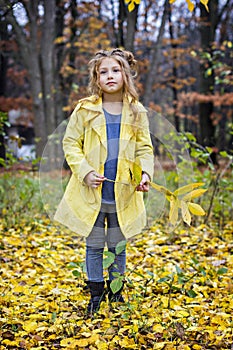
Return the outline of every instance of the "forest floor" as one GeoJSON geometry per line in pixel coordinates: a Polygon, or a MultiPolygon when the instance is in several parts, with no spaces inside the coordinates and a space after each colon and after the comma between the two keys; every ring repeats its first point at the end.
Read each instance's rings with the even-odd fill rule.
{"type": "Polygon", "coordinates": [[[84,287],[86,276],[83,270],[85,255],[84,240],[73,236],[68,230],[62,229],[45,217],[37,217],[29,223],[23,222],[8,229],[0,225],[0,272],[1,276],[0,293],[0,350],[11,349],[29,349],[33,350],[60,349],[113,349],[162,349],[166,350],[213,349],[233,349],[233,281],[232,276],[233,264],[232,221],[221,230],[203,224],[196,227],[179,226],[169,234],[166,223],[161,220],[152,224],[148,229],[127,243],[127,269],[123,294],[126,303],[111,305],[106,301],[101,304],[100,311],[92,318],[85,317],[89,296],[84,287]]]}

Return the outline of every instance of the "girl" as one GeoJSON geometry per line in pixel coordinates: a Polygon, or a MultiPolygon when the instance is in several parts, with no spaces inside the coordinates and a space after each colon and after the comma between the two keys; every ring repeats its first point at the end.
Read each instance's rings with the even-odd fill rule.
{"type": "MultiPolygon", "coordinates": [[[[153,150],[150,137],[146,112],[145,108],[139,103],[133,80],[135,73],[136,62],[132,53],[118,49],[98,52],[90,62],[90,81],[89,85],[91,96],[80,100],[70,118],[63,141],[65,157],[72,171],[72,175],[54,218],[65,225],[78,234],[86,237],[86,264],[89,288],[91,295],[87,310],[89,314],[97,311],[104,296],[103,253],[106,242],[109,251],[115,253],[115,248],[118,243],[141,232],[146,223],[146,216],[142,193],[149,190],[149,182],[153,175],[153,150]],[[133,166],[135,162],[140,164],[142,170],[141,181],[136,189],[133,180],[133,166]]],[[[108,287],[114,278],[114,271],[124,275],[126,262],[126,254],[125,249],[119,254],[115,256],[115,261],[109,269],[108,287]]],[[[113,295],[110,288],[108,288],[108,297],[113,301],[124,301],[120,291],[113,295]]]]}

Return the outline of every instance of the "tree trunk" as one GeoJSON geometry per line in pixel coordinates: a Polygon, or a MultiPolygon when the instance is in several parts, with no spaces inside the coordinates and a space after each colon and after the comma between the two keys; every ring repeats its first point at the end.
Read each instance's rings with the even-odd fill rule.
{"type": "MultiPolygon", "coordinates": [[[[63,62],[64,54],[64,43],[57,43],[54,47],[54,84],[56,88],[55,95],[55,109],[56,127],[64,120],[64,116],[63,107],[67,102],[63,92],[63,80],[62,76],[60,72],[63,62]]],[[[63,36],[64,24],[64,19],[66,12],[64,6],[64,2],[61,0],[56,0],[56,8],[55,31],[55,37],[57,38],[63,36]]]]}
{"type": "MultiPolygon", "coordinates": [[[[0,96],[4,96],[5,95],[6,83],[7,63],[7,58],[0,50],[0,78],[1,76],[0,83],[0,96]]],[[[9,40],[7,28],[7,24],[4,20],[0,20],[0,25],[1,23],[0,30],[0,41],[4,41],[2,42],[9,40]]]]}
{"type": "MultiPolygon", "coordinates": [[[[41,73],[39,64],[38,60],[36,56],[32,54],[31,59],[30,67],[28,67],[29,77],[30,84],[33,103],[34,124],[36,143],[36,153],[38,157],[42,155],[47,139],[46,123],[45,118],[43,98],[43,91],[42,86],[41,73]]],[[[31,41],[32,50],[34,46],[31,41]]]]}
{"type": "Polygon", "coordinates": [[[126,10],[127,12],[125,1],[123,0],[119,0],[119,5],[118,20],[118,24],[117,39],[117,47],[123,47],[125,46],[124,37],[124,33],[123,29],[124,23],[126,16],[126,10]]]}
{"type": "Polygon", "coordinates": [[[134,42],[137,25],[138,10],[139,6],[140,5],[135,5],[135,7],[133,11],[131,12],[128,11],[127,16],[127,29],[125,42],[125,46],[126,50],[128,50],[132,52],[134,51],[134,42]]]}
{"type": "MultiPolygon", "coordinates": [[[[200,67],[200,93],[207,96],[213,94],[214,90],[214,73],[212,67],[212,46],[213,42],[214,42],[218,16],[218,0],[210,0],[208,4],[209,12],[207,12],[204,6],[200,4],[201,15],[200,22],[200,30],[201,46],[203,53],[210,53],[210,58],[208,61],[208,68],[205,61],[200,67]],[[207,68],[209,71],[212,74],[207,74],[207,68]]],[[[213,111],[213,103],[210,101],[199,103],[199,110],[200,132],[200,143],[205,146],[215,146],[215,127],[212,122],[211,118],[213,111]]]]}
{"type": "Polygon", "coordinates": [[[55,117],[54,93],[55,89],[54,82],[54,52],[55,24],[55,13],[56,9],[55,4],[55,0],[44,1],[44,21],[42,30],[41,51],[41,75],[43,87],[43,93],[44,111],[46,118],[46,131],[48,135],[55,131],[56,124],[55,117]]]}
{"type": "Polygon", "coordinates": [[[165,29],[165,25],[168,13],[168,8],[169,0],[165,0],[164,5],[164,9],[163,13],[160,27],[158,35],[157,40],[152,49],[150,61],[150,66],[148,70],[146,82],[145,87],[145,91],[143,101],[144,105],[148,107],[151,101],[152,101],[153,91],[153,85],[156,80],[158,64],[159,56],[159,51],[161,47],[162,40],[165,29]]]}
{"type": "MultiPolygon", "coordinates": [[[[7,67],[7,57],[5,56],[0,52],[0,96],[5,96],[6,91],[7,67]]],[[[6,159],[5,142],[4,138],[4,134],[5,130],[4,123],[2,123],[3,125],[0,125],[0,154],[0,158],[5,159],[6,159]]],[[[8,40],[8,37],[7,24],[4,20],[0,20],[1,25],[0,30],[0,41],[4,41],[8,40]]],[[[0,124],[1,124],[2,120],[1,115],[0,118],[0,124]]],[[[0,167],[2,167],[2,165],[0,162],[0,167]]]]}
{"type": "Polygon", "coordinates": [[[174,36],[172,18],[172,11],[170,3],[168,4],[169,22],[169,30],[171,42],[171,46],[174,52],[174,57],[172,57],[173,61],[172,74],[173,74],[172,78],[172,82],[173,86],[172,85],[173,97],[173,103],[174,115],[174,119],[175,127],[178,132],[180,131],[180,120],[178,115],[177,114],[178,93],[176,86],[177,76],[178,75],[177,72],[176,64],[175,59],[176,61],[176,54],[175,52],[178,44],[174,43],[174,36]]]}
{"type": "Polygon", "coordinates": [[[42,20],[43,26],[42,30],[39,20],[39,1],[20,1],[25,10],[28,18],[28,26],[27,31],[20,25],[14,15],[12,2],[0,0],[0,5],[7,7],[6,16],[7,22],[12,25],[19,47],[20,53],[23,59],[24,64],[29,73],[29,78],[33,103],[34,125],[35,131],[37,156],[41,156],[43,152],[47,139],[48,134],[53,132],[56,126],[55,119],[54,93],[55,89],[54,78],[54,68],[53,64],[54,54],[54,49],[55,15],[56,8],[55,4],[55,0],[44,1],[44,12],[42,20]]]}
{"type": "Polygon", "coordinates": [[[37,1],[32,1],[34,2],[25,3],[25,9],[27,13],[29,21],[30,31],[30,41],[28,41],[25,35],[16,20],[14,22],[14,28],[17,35],[18,32],[17,38],[19,43],[19,47],[20,51],[25,63],[26,68],[28,69],[33,103],[34,125],[36,141],[36,153],[39,158],[42,154],[47,140],[47,136],[46,119],[44,107],[45,107],[44,101],[43,84],[43,79],[41,73],[40,52],[41,48],[40,41],[40,35],[38,26],[37,22],[38,14],[38,5],[37,1]]]}

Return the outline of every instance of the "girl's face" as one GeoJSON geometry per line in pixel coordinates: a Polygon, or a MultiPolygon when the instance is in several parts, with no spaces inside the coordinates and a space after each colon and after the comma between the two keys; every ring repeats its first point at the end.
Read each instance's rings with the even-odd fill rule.
{"type": "Polygon", "coordinates": [[[122,69],[119,63],[113,58],[108,57],[103,59],[99,67],[99,80],[98,80],[100,87],[105,94],[122,94],[124,82],[123,80],[122,69]]]}

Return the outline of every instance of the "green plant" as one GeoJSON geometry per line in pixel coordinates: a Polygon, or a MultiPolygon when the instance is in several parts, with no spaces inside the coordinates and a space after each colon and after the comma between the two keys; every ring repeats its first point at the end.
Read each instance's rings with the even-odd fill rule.
{"type": "MultiPolygon", "coordinates": [[[[214,219],[216,224],[221,228],[232,216],[232,190],[233,186],[232,177],[232,164],[233,156],[225,151],[219,152],[218,157],[220,162],[219,166],[214,165],[211,158],[213,151],[212,147],[205,147],[199,144],[196,139],[190,132],[180,134],[170,135],[168,136],[174,138],[174,144],[181,145],[190,152],[190,160],[185,159],[182,155],[178,155],[179,159],[179,163],[178,164],[180,173],[185,172],[187,177],[192,178],[194,183],[203,182],[208,190],[201,200],[201,204],[206,213],[203,222],[207,224],[209,221],[210,217],[214,219]],[[187,161],[191,163],[192,167],[192,172],[188,173],[187,161]]],[[[170,171],[164,172],[165,179],[168,188],[177,187],[177,171],[172,170],[170,171]]],[[[193,217],[193,224],[198,219],[193,217]]]]}
{"type": "Polygon", "coordinates": [[[212,267],[206,266],[209,268],[204,268],[200,262],[197,258],[191,258],[191,260],[188,264],[185,270],[180,268],[178,265],[175,265],[175,271],[166,275],[166,276],[160,278],[156,283],[165,283],[168,288],[167,292],[168,296],[168,301],[167,308],[170,309],[171,305],[172,293],[177,293],[184,294],[191,298],[196,298],[197,294],[193,288],[193,284],[197,282],[195,277],[199,277],[199,283],[205,284],[207,283],[211,283],[212,280],[218,276],[225,274],[228,271],[226,267],[215,269],[212,267]]]}
{"type": "Polygon", "coordinates": [[[13,226],[18,224],[19,225],[26,222],[29,223],[37,214],[42,213],[43,208],[40,196],[39,187],[39,183],[38,179],[28,173],[24,172],[15,174],[8,172],[4,172],[0,178],[0,214],[2,222],[5,227],[13,226]]]}
{"type": "MultiPolygon", "coordinates": [[[[106,269],[110,267],[114,263],[116,255],[119,255],[126,247],[126,242],[127,241],[123,240],[116,245],[115,252],[116,254],[113,253],[109,251],[104,251],[105,259],[104,257],[103,264],[103,268],[106,269]]],[[[118,272],[113,272],[115,279],[111,282],[110,287],[113,293],[115,293],[119,291],[122,287],[123,286],[124,276],[122,275],[118,272]]]]}

